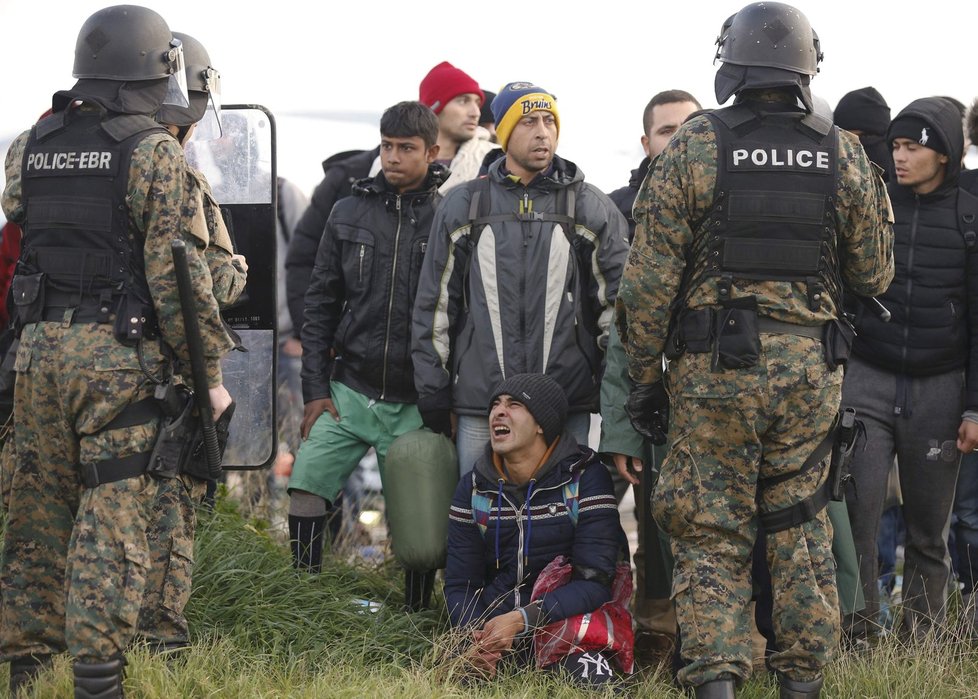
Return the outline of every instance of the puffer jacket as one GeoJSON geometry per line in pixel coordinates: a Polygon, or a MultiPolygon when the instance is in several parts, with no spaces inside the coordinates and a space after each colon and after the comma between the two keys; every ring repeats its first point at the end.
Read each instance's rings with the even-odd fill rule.
{"type": "Polygon", "coordinates": [[[329,382],[331,378],[368,397],[393,402],[414,402],[416,398],[410,350],[411,315],[434,211],[440,196],[436,191],[448,171],[434,163],[420,190],[399,195],[389,187],[383,174],[356,182],[350,196],[337,202],[327,222],[305,299],[301,377],[304,402],[330,396],[329,382]]]}
{"type": "Polygon", "coordinates": [[[491,390],[507,376],[519,373],[547,373],[561,385],[573,411],[597,411],[602,355],[628,245],[626,221],[608,197],[583,180],[583,175],[574,163],[555,156],[552,168],[525,186],[505,173],[505,158],[496,159],[488,168],[490,215],[501,219],[486,225],[473,249],[470,222],[470,200],[484,185],[483,179],[470,181],[450,191],[436,214],[416,302],[413,330],[413,352],[420,409],[451,409],[460,414],[485,415],[491,390]],[[564,214],[556,209],[559,189],[573,187],[576,194],[576,226],[571,236],[565,235],[562,224],[532,218],[539,213],[564,214]],[[521,221],[516,216],[518,211],[527,212],[521,221]]]}
{"type": "Polygon", "coordinates": [[[568,555],[575,571],[571,582],[547,595],[541,603],[538,623],[547,623],[594,611],[611,598],[611,587],[617,561],[627,558],[627,540],[622,529],[611,479],[607,470],[592,450],[578,445],[566,430],[536,477],[524,486],[504,482],[492,463],[489,445],[470,473],[459,481],[450,511],[448,534],[448,551],[444,589],[452,626],[478,623],[528,604],[534,584],[542,569],[558,555],[568,555]],[[569,515],[563,487],[579,476],[578,515],[576,526],[569,515]],[[488,513],[473,512],[473,489],[489,503],[488,513]],[[488,519],[480,524],[475,520],[488,514],[488,519]]]}
{"type": "Polygon", "coordinates": [[[885,293],[878,297],[893,317],[886,323],[862,306],[859,310],[853,352],[868,363],[892,372],[913,376],[928,376],[968,368],[967,409],[978,409],[978,370],[978,341],[978,269],[974,250],[967,252],[957,213],[958,183],[963,141],[959,114],[952,104],[941,98],[926,98],[912,102],[896,117],[911,115],[922,119],[938,132],[949,151],[944,182],[933,192],[921,195],[893,181],[888,186],[894,214],[894,279],[885,293]]]}

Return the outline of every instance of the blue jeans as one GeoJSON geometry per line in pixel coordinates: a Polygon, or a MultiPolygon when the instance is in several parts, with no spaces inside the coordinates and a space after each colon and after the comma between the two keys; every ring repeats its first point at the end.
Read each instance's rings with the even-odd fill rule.
{"type": "MultiPolygon", "coordinates": [[[[471,471],[475,462],[482,454],[489,439],[488,416],[458,415],[456,442],[458,457],[460,478],[471,471]]],[[[582,445],[587,445],[590,426],[590,413],[584,412],[568,413],[565,429],[570,432],[577,442],[582,445]]]]}
{"type": "Polygon", "coordinates": [[[972,594],[975,590],[978,571],[978,453],[972,452],[962,458],[957,484],[952,520],[952,527],[957,557],[959,579],[962,584],[964,594],[972,594]]]}

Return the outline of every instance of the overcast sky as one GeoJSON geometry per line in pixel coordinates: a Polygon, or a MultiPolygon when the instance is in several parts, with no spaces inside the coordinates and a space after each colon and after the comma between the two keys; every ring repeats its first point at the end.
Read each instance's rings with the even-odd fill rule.
{"type": "MultiPolygon", "coordinates": [[[[493,91],[510,80],[533,81],[557,95],[562,126],[559,154],[577,162],[590,180],[606,191],[627,183],[628,171],[640,161],[641,112],[649,98],[661,89],[680,88],[694,93],[705,106],[713,106],[714,43],[722,22],[745,3],[710,0],[674,3],[601,0],[592,4],[467,2],[463,0],[298,2],[291,0],[264,3],[171,0],[147,5],[161,13],[172,29],[190,34],[204,43],[222,76],[225,102],[261,103],[279,118],[280,172],[309,191],[322,176],[319,162],[337,150],[373,147],[377,137],[375,117],[390,103],[417,98],[417,83],[434,64],[447,59],[493,91]],[[328,121],[296,118],[297,112],[318,111],[333,117],[328,121]],[[350,112],[352,121],[336,118],[350,112]]],[[[935,94],[951,95],[968,104],[978,95],[975,61],[978,2],[937,0],[914,4],[858,1],[809,0],[795,5],[807,15],[820,37],[826,61],[811,87],[832,105],[847,91],[873,84],[896,112],[914,98],[935,94]]],[[[51,92],[70,87],[75,36],[86,18],[107,3],[87,0],[0,0],[0,26],[4,27],[3,105],[0,109],[0,142],[26,128],[50,103],[51,92]]]]}

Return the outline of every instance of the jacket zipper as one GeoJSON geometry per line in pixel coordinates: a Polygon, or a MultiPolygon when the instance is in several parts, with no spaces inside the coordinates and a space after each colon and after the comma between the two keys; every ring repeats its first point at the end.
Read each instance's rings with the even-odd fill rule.
{"type": "Polygon", "coordinates": [[[358,282],[362,284],[363,278],[363,265],[365,253],[365,244],[361,244],[359,252],[358,282]]]}
{"type": "Polygon", "coordinates": [[[388,356],[390,341],[390,337],[392,310],[393,305],[398,255],[399,237],[401,230],[402,217],[401,214],[401,205],[402,199],[401,195],[396,195],[397,227],[396,227],[390,283],[389,303],[388,303],[383,362],[382,392],[380,397],[381,401],[385,399],[386,391],[386,384],[388,369],[388,356]]]}
{"type": "MultiPolygon", "coordinates": [[[[527,500],[519,510],[504,492],[501,496],[512,509],[516,515],[516,524],[518,531],[517,572],[517,579],[516,586],[513,591],[515,605],[520,607],[520,589],[522,587],[523,571],[524,532],[522,516],[531,504],[531,500],[527,500]]],[[[535,490],[531,498],[541,492],[547,492],[562,488],[571,481],[571,477],[559,483],[548,487],[535,490]]],[[[498,492],[490,490],[478,490],[481,494],[489,496],[496,496],[498,492]]],[[[577,461],[575,466],[581,462],[577,461]]]]}
{"type": "Polygon", "coordinates": [[[903,341],[901,351],[901,365],[902,371],[906,371],[910,325],[911,302],[913,281],[913,262],[919,215],[919,210],[920,200],[919,195],[915,194],[915,206],[911,222],[909,247],[907,263],[906,310],[906,318],[904,319],[903,336],[903,341]]]}
{"type": "MultiPolygon", "coordinates": [[[[528,243],[528,232],[526,228],[521,225],[523,236],[523,241],[519,289],[520,299],[526,298],[526,266],[528,243]]],[[[520,341],[519,346],[525,348],[526,328],[526,303],[520,303],[520,341]]],[[[527,189],[525,188],[523,198],[523,214],[529,214],[530,202],[527,189]]],[[[523,349],[519,371],[528,371],[525,350],[523,349]]],[[[541,369],[546,371],[546,366],[541,369]]]]}

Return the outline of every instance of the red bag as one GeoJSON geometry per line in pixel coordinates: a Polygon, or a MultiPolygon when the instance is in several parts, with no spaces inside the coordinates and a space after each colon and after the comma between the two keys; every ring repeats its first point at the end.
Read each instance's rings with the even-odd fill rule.
{"type": "MultiPolygon", "coordinates": [[[[632,592],[631,566],[626,562],[617,565],[612,588],[612,599],[593,612],[574,616],[547,625],[535,631],[533,642],[536,665],[541,668],[554,664],[571,653],[593,651],[606,651],[624,674],[632,674],[634,662],[634,639],[631,616],[628,607],[632,592]]],[[[559,555],[545,567],[535,582],[531,596],[534,601],[568,583],[571,579],[572,567],[567,556],[559,555]]]]}

